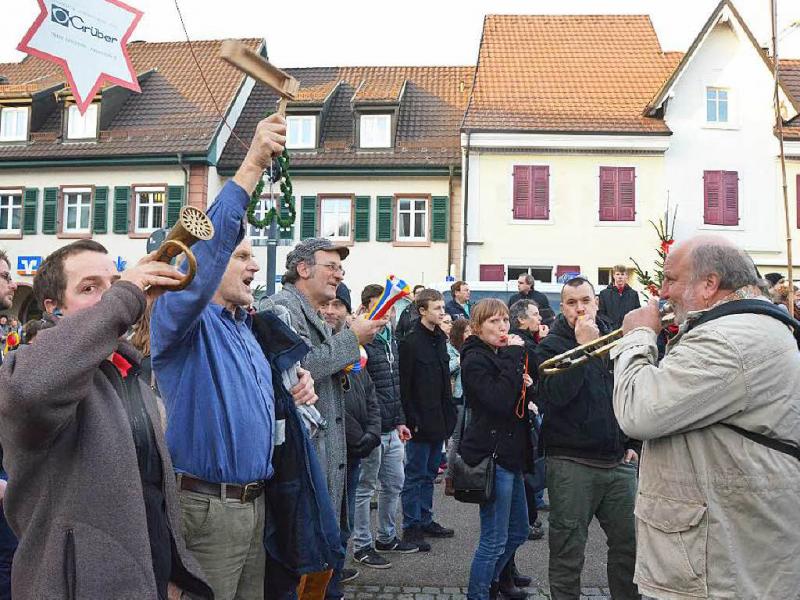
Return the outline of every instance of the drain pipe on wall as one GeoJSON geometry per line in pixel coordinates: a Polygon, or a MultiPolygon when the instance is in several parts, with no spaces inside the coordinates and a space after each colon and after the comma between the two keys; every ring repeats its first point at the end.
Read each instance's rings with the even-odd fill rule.
{"type": "MultiPolygon", "coordinates": [[[[177,157],[178,163],[184,172],[184,183],[185,197],[184,202],[187,206],[189,202],[189,179],[190,173],[188,168],[183,161],[183,154],[178,152],[177,157]]],[[[205,207],[202,208],[205,210],[205,207]]]]}
{"type": "Polygon", "coordinates": [[[463,235],[462,240],[462,254],[461,279],[466,281],[466,265],[467,255],[468,233],[469,184],[469,160],[470,138],[470,132],[466,131],[466,144],[464,156],[465,165],[462,170],[463,176],[462,190],[463,196],[463,204],[462,209],[463,213],[462,224],[463,235]]]}

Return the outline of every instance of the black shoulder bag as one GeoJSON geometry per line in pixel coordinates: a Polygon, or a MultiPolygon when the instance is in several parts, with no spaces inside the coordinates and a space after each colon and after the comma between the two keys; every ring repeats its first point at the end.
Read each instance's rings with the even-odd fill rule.
{"type": "MultiPolygon", "coordinates": [[[[799,350],[800,350],[800,322],[793,318],[773,304],[759,300],[748,299],[724,303],[707,311],[687,327],[687,332],[699,325],[724,316],[747,313],[754,314],[760,314],[770,316],[784,323],[791,329],[799,350]]],[[[721,424],[757,443],[792,456],[800,461],[800,448],[755,432],[750,431],[728,423],[721,424]]]]}
{"type": "MultiPolygon", "coordinates": [[[[454,498],[458,501],[473,504],[481,504],[489,502],[493,499],[497,449],[496,443],[493,452],[474,466],[468,465],[461,456],[460,449],[454,454],[453,463],[450,467],[454,490],[454,498]]],[[[469,413],[468,405],[465,398],[464,410],[460,429],[461,441],[463,438],[469,413]]]]}

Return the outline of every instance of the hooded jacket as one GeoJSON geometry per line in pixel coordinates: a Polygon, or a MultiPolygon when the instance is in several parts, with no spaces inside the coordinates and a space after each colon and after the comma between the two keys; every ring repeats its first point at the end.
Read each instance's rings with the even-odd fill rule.
{"type": "Polygon", "coordinates": [[[368,356],[367,369],[374,384],[381,415],[381,433],[391,432],[397,425],[406,425],[406,418],[401,401],[400,382],[400,355],[396,339],[390,332],[386,336],[382,331],[368,344],[364,346],[368,356]]]}
{"type": "Polygon", "coordinates": [[[529,430],[527,401],[521,401],[523,378],[524,347],[512,346],[495,351],[477,336],[471,336],[465,341],[462,351],[462,379],[469,412],[469,420],[460,443],[459,452],[466,463],[473,466],[496,451],[496,462],[505,469],[516,472],[529,471],[532,465],[533,452],[529,430]]]}
{"type": "MultiPolygon", "coordinates": [[[[640,442],[628,439],[618,425],[613,409],[613,377],[608,359],[594,358],[587,363],[563,373],[540,378],[538,398],[543,411],[542,430],[545,452],[549,456],[561,456],[592,459],[611,462],[622,459],[626,448],[640,450],[640,442]]],[[[548,335],[539,343],[533,353],[533,360],[536,369],[546,360],[578,346],[573,329],[562,314],[558,316],[548,335]]],[[[601,335],[610,332],[610,325],[602,319],[596,319],[601,335]]]]}

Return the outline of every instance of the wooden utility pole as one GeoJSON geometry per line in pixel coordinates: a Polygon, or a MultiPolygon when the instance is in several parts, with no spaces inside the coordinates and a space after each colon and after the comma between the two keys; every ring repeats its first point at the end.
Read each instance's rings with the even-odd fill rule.
{"type": "Polygon", "coordinates": [[[789,286],[789,292],[787,300],[787,307],[790,314],[794,314],[793,273],[792,238],[792,229],[790,223],[788,192],[783,133],[783,118],[781,112],[779,74],[779,63],[777,41],[777,0],[770,0],[771,10],[772,42],[774,86],[774,99],[776,122],[776,131],[779,143],[779,154],[781,169],[787,251],[787,279],[789,286]]]}

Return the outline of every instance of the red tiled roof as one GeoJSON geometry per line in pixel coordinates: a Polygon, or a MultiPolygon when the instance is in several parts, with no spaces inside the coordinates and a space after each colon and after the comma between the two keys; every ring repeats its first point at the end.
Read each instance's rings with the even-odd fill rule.
{"type": "MultiPolygon", "coordinates": [[[[94,157],[206,153],[219,126],[221,118],[199,74],[188,44],[184,42],[151,43],[134,41],[127,46],[136,73],[154,72],[140,81],[142,93],[129,96],[107,128],[100,131],[98,142],[61,144],[58,140],[61,124],[59,112],[54,110],[38,130],[32,132],[30,143],[22,145],[0,145],[0,160],[52,158],[85,158],[94,157]]],[[[221,40],[193,41],[191,46],[204,73],[220,111],[226,112],[243,81],[244,75],[219,58],[221,40]]],[[[64,80],[60,67],[28,55],[22,62],[0,64],[0,75],[7,77],[9,86],[24,84],[42,85],[38,91],[64,80]]],[[[263,43],[262,39],[243,39],[244,44],[257,52],[263,43]]],[[[0,95],[6,86],[0,84],[0,95]]]]}
{"type": "Polygon", "coordinates": [[[474,89],[463,125],[465,129],[511,131],[561,131],[627,133],[670,133],[662,120],[642,116],[643,109],[677,64],[677,53],[664,53],[648,16],[599,15],[595,16],[490,15],[485,18],[474,89]]]}
{"type": "MultiPolygon", "coordinates": [[[[326,90],[338,84],[321,124],[321,147],[313,151],[292,151],[292,167],[444,167],[460,165],[460,139],[459,126],[463,117],[474,72],[474,67],[322,67],[284,70],[300,81],[300,97],[315,98],[319,104],[323,98],[322,91],[317,95],[305,90],[326,90]],[[351,100],[364,81],[368,90],[376,90],[373,97],[396,98],[404,81],[405,89],[399,110],[395,148],[387,150],[360,150],[354,132],[354,106],[351,100]]],[[[236,135],[243,140],[251,139],[257,122],[275,105],[276,95],[262,86],[256,85],[235,128],[236,135]]],[[[225,148],[218,166],[221,171],[235,171],[244,156],[244,150],[233,136],[225,148]]]]}
{"type": "Polygon", "coordinates": [[[399,102],[402,91],[405,84],[405,79],[397,78],[397,73],[388,73],[386,77],[381,77],[381,74],[377,74],[374,78],[362,81],[352,99],[353,103],[361,103],[378,102],[382,103],[393,102],[399,102]]]}

